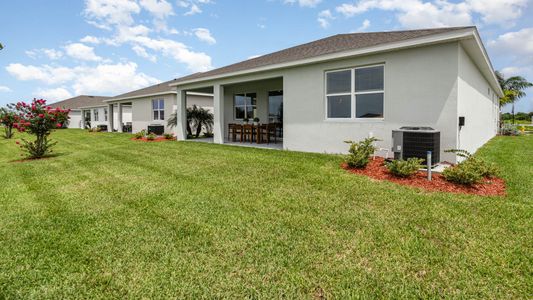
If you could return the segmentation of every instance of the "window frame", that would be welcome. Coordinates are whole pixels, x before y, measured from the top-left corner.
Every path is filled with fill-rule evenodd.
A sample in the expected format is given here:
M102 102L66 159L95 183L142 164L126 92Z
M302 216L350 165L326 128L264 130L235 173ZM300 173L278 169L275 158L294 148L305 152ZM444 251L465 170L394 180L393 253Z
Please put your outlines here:
M104 108L104 121L107 122L108 120L108 109L106 108Z
M165 119L165 99L163 98L154 98L156 99L152 99L151 103L152 107L151 112L152 112L151 117L152 117L152 121L164 121ZM154 108L154 102L157 101L157 109ZM162 107L161 109L159 104L162 102L163 104L163 109ZM157 112L157 118L155 118L155 112ZM163 115L163 118L161 118L161 115Z
M329 70L324 72L324 95L325 121L340 122L382 122L385 118L385 94L386 86L385 63L380 63L376 64L372 64L361 66ZM379 93L383 94L383 117L377 118L357 118L356 105L356 101L357 95L372 94L379 94ZM355 91L355 72L359 69L371 68L374 67L383 67L383 90L377 90ZM336 93L328 94L328 88L327 84L328 80L327 74L332 73L341 72L351 70L351 91L344 93ZM349 96L351 97L350 118L333 117L329 117L328 104L328 97L335 96Z
M251 92L237 92L233 94L233 119L237 121L242 121L245 119L243 118L237 118L236 113L236 107L240 107L244 108L244 113L248 120L252 120L255 118L253 117L247 116L247 112L248 104L247 106L245 101L243 105L236 105L235 97L238 95L243 95L243 97L247 97L247 95L251 94L255 94L255 101L256 101L255 105L253 104L249 105L252 107L252 111L256 110L257 112L258 93L257 92L253 92L249 91Z
M100 121L99 118L99 109L97 108L95 109L93 109L93 113L94 119L95 122L99 122Z

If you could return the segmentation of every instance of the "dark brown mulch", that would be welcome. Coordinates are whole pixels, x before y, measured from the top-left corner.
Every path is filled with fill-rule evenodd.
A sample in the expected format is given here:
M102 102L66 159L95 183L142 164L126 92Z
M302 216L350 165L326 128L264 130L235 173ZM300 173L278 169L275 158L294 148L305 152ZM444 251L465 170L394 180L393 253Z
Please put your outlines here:
M364 175L377 180L385 180L403 185L415 187L430 191L438 191L452 193L459 193L486 196L505 196L506 194L505 181L500 178L484 178L482 183L476 184L472 186L467 186L446 181L442 175L437 173L432 173L432 181L428 181L426 172L420 171L408 178L401 178L390 174L384 164L384 159L376 157L375 160L371 160L369 164L363 169L357 169L348 167L344 162L341 166L342 168L352 173L357 174Z
M167 139L164 137L157 137L153 140L149 140L145 137L141 138L142 139L138 139L134 137L129 140L145 142L160 142L171 141L175 141L175 139Z

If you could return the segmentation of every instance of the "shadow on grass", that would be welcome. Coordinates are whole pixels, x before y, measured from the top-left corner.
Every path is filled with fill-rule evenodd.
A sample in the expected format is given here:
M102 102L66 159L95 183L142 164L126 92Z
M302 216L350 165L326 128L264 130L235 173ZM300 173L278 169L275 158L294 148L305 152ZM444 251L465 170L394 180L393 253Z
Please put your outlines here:
M40 158L28 158L28 157L16 160L7 161L10 163L22 163L36 161L45 160L67 155L69 154L63 153L56 153L54 154L46 155Z

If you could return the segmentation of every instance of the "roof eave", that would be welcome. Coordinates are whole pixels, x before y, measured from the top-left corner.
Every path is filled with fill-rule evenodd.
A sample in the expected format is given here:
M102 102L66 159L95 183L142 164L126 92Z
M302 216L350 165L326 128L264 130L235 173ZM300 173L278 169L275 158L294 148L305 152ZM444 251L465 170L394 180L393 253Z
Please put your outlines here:
M328 54L310 58L255 68L234 72L178 82L169 84L171 86L177 87L189 84L197 83L237 76L286 68L335 60L348 58L356 56L367 55L371 53L376 53L415 47L441 43L470 38L475 35L475 27L469 27L460 30L411 39L403 41L383 44L375 46L353 50Z
M158 96L170 94L177 94L177 91L166 91L164 92L154 93L139 95L125 97L115 98L114 98L109 99L102 101L107 103L110 102L114 102L127 100L131 100L156 96Z

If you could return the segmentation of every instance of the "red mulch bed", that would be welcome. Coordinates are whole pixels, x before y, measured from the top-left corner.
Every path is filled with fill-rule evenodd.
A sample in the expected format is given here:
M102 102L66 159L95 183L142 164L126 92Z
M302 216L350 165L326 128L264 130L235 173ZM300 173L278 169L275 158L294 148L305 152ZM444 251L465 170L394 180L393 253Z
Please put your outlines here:
M428 181L426 172L420 171L411 177L409 178L402 178L396 177L389 173L387 169L384 165L384 159L376 157L375 160L371 160L365 169L357 169L348 167L344 162L341 166L342 168L352 173L357 174L364 175L377 180L387 180L398 184L416 187L426 190L453 193L460 193L487 196L506 196L505 181L499 178L485 178L482 183L471 186L467 186L454 183L445 180L442 175L435 173L432 174L432 181Z
M145 137L141 138L142 139L138 139L134 137L129 140L145 142L162 142L169 141L173 141L176 139L167 139L163 137L157 137L153 140L149 140Z

